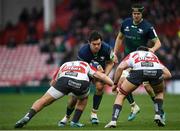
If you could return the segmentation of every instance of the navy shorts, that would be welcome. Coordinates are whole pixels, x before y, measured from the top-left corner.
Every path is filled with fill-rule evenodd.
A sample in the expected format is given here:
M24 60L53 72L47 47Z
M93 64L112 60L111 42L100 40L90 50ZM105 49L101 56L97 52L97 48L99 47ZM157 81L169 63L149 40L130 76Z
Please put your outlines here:
M149 85L157 85L163 81L162 77L163 71L160 69L155 69L151 70L131 70L129 76L127 78L128 81L137 86L141 85L143 82L147 81L151 84Z
M62 77L60 78L59 78L54 86L54 88L67 95L67 94L72 93L76 95L77 96L81 96L89 92L89 86L90 82L83 80L78 80L71 78L66 77Z

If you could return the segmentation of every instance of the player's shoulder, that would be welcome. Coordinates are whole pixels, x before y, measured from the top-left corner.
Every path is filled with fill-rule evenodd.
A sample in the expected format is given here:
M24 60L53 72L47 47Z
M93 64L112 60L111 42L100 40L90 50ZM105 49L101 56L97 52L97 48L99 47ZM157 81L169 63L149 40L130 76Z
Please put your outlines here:
M102 46L105 48L111 48L111 46L107 43L104 41L102 41Z
M79 50L79 53L87 53L88 52L90 48L89 49L89 44L88 43L84 44Z
M89 45L90 44L86 43L82 46L81 46L79 50L80 50L80 51L84 49L88 49Z
M144 19L142 22L142 23L145 27L150 28L152 27L152 25L148 20Z
M128 24L133 22L131 21L133 21L131 17L127 17L129 18L125 18L122 23L123 24Z
M103 41L102 42L101 49L105 51L111 50L111 46L107 43Z

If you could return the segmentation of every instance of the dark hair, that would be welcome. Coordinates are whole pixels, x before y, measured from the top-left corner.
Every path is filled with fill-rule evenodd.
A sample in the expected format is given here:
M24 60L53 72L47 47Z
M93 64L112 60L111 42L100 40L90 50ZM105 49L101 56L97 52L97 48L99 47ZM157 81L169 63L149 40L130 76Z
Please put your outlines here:
M137 52L139 50L145 51L149 51L149 48L144 46L140 46L137 48Z
M97 31L95 31L95 30L91 32L89 38L89 42L100 39L101 41L102 39L102 38L101 34Z
M136 4L138 3L134 4L133 4L131 8L133 13L133 11L138 12L139 12L143 13L144 9L144 6L140 4Z

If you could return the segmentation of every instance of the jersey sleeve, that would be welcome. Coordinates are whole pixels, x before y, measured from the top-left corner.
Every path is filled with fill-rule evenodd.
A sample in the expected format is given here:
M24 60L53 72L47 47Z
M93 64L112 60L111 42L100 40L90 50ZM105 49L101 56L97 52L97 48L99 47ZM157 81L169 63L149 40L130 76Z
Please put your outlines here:
M104 42L104 46L103 44L104 48L103 51L105 52L106 60L109 61L113 61L114 57L114 53L112 49L108 44Z
M93 76L96 71L97 73L97 69L94 67L90 65L88 65L88 75L92 77Z
M149 39L154 40L152 39L157 39L158 37L156 32L153 26L150 26L148 30L148 35Z
M83 56L83 54L82 49L80 49L77 56L77 60L79 60L84 61Z
M58 75L58 73L60 69L59 67L55 72L54 71L53 78L51 79L56 80L56 79Z
M124 23L123 21L120 25L120 31L119 32L123 34L124 34Z
M131 56L129 53L122 61L122 62L126 62L130 68L131 66L132 68Z

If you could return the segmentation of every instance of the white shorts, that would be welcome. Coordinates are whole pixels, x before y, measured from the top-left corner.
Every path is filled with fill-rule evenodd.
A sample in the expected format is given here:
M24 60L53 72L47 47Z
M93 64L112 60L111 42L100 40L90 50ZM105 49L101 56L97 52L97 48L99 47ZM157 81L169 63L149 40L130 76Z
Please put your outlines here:
M47 90L47 94L48 92L53 98L58 99L64 96L64 94L56 89L52 86Z
M66 94L64 94L56 89L52 86L47 90L47 94L48 92L53 98L58 99L64 96ZM90 88L88 91L88 92L80 96L78 96L73 93L72 92L67 95L73 96L79 99L80 99L84 98L88 96L90 92Z
M129 74L129 71L131 70L127 69L125 70L123 70L121 77L122 79L122 77L126 78Z

